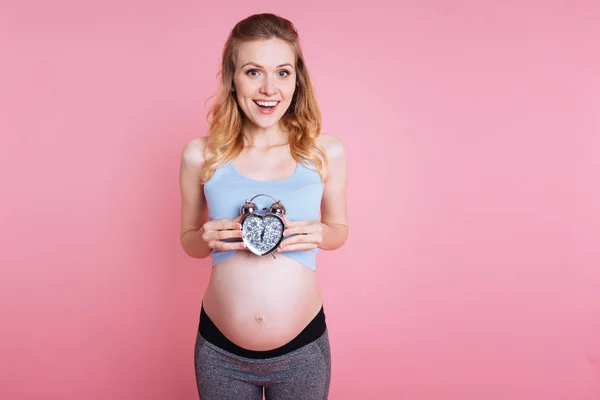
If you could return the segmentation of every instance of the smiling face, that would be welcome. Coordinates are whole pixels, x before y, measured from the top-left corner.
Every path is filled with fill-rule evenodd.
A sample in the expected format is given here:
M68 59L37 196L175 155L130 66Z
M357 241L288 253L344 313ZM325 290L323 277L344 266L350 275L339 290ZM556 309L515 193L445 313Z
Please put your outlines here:
M244 113L248 122L258 127L266 129L277 124L290 106L296 87L296 57L292 46L281 39L275 38L271 39L246 42L241 45L235 60L234 84L237 101Z

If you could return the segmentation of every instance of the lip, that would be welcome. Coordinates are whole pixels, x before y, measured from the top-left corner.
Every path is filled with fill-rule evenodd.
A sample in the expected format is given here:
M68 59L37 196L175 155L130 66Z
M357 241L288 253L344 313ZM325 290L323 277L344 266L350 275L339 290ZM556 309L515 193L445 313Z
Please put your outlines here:
M256 107L259 112L260 113L264 115L269 115L273 113L277 108L281 101L277 100L264 100L260 99L258 100L253 100L254 103ZM278 103L272 108L268 110L266 110L261 107L256 103L258 101L272 102L274 101Z

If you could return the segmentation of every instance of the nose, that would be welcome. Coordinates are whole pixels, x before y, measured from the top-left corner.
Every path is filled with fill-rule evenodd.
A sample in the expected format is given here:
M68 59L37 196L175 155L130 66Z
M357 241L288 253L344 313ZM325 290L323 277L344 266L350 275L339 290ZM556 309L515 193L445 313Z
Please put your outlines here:
M267 96L270 96L276 94L276 92L275 81L273 77L267 76L265 79L263 84L260 90L261 93Z

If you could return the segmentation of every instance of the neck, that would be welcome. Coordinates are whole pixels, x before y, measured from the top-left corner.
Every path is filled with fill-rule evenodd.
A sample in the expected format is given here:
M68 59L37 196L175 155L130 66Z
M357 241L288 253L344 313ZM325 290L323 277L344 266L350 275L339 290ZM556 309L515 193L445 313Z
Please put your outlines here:
M281 128L277 125L267 128L262 128L255 126L246 126L243 128L244 144L247 147L266 148L276 146L287 145L289 142L289 138L287 133L281 130Z

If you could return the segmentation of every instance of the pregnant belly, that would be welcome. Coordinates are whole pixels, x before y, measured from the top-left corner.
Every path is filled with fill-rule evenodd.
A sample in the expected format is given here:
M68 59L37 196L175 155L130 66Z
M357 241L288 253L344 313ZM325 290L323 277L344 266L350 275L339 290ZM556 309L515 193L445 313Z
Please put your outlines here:
M241 347L251 350L269 350L282 346L299 334L318 312L322 304L322 299L315 272L282 254L277 254L275 259L271 256L260 257L252 255L248 258L248 252L238 252L212 268L210 280L203 301L204 309L222 333L231 341Z

